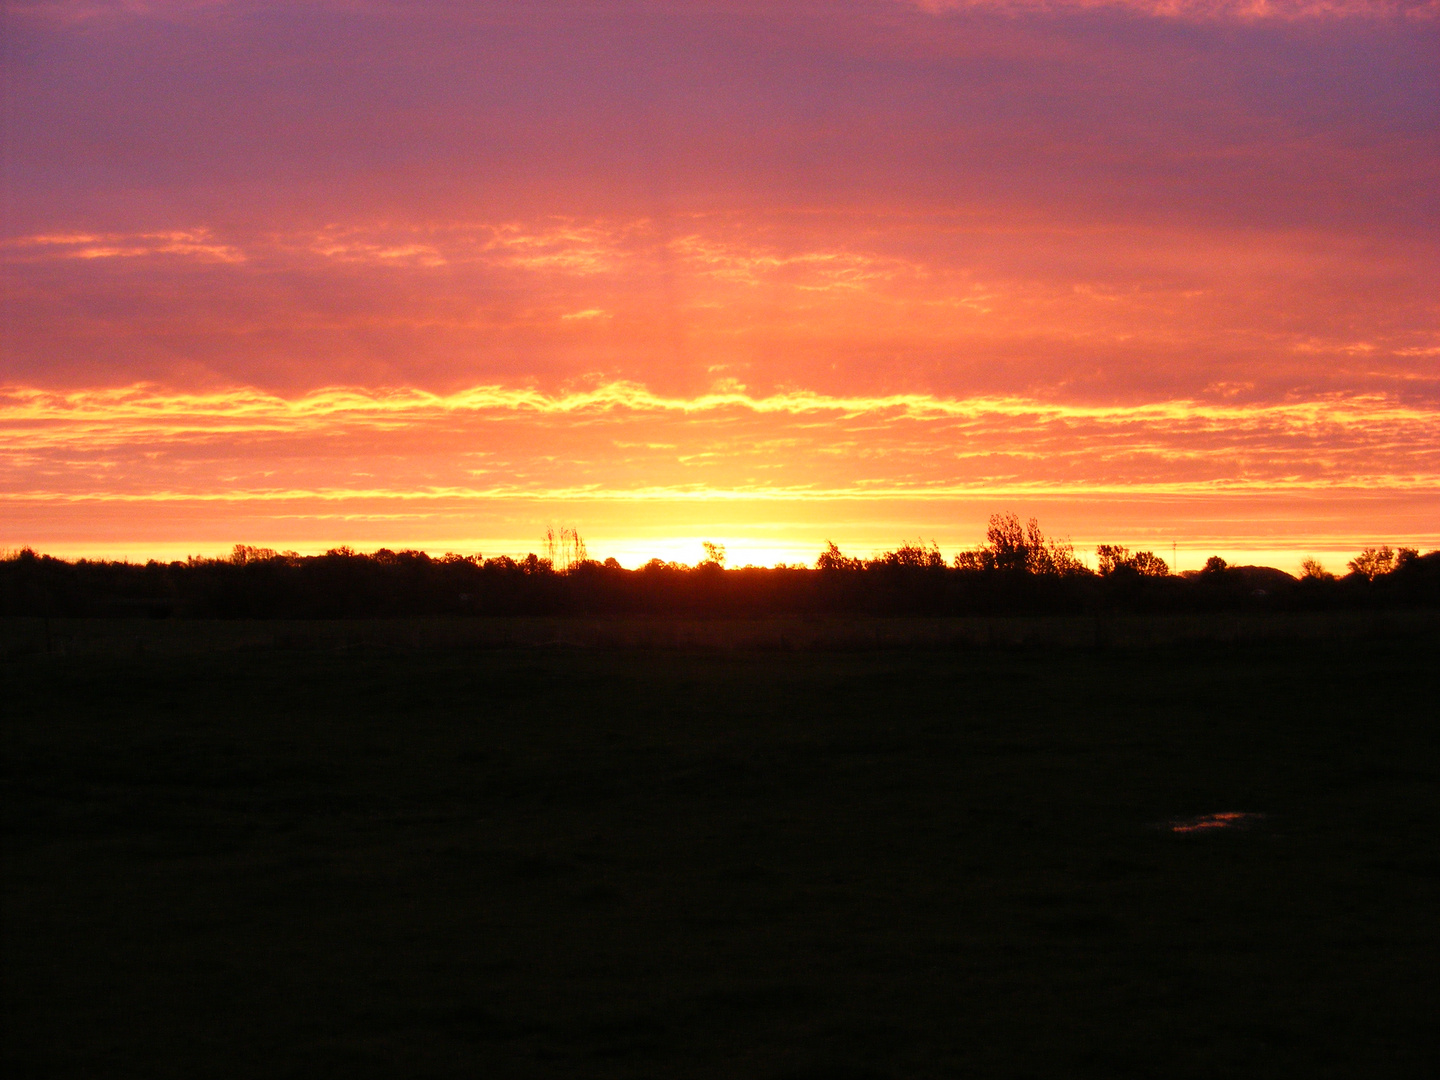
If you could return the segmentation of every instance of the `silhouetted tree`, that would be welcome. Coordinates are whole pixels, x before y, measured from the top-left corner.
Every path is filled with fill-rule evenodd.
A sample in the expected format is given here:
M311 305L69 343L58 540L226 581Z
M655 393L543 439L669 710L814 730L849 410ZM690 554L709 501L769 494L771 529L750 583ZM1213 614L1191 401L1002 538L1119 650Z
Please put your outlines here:
M886 552L871 559L866 565L875 568L910 568L941 569L945 568L945 561L937 545L933 543L927 548L923 543L913 544L906 544L892 551Z
M845 556L833 541L827 541L825 549L817 559L815 565L817 569L828 571L859 571L863 565L862 560Z
M1088 573L1087 568L1074 556L1072 545L1067 541L1047 539L1034 518L1023 524L1013 512L991 515L987 530L985 547L956 554L954 564L957 569L996 571L1004 573L1046 576L1063 576Z
M1099 564L1099 572L1102 577L1108 577L1116 573L1128 573L1144 577L1167 577L1171 571L1163 559L1148 551L1131 552L1122 545L1099 545L1096 550Z
M1354 559L1347 564L1352 573L1373 581L1378 577L1389 573L1395 569L1395 553L1388 545L1377 548L1366 548Z
M1047 539L1033 520L1023 525L1011 514L992 518L985 546L959 555L948 568L936 544L916 541L865 560L848 557L829 541L814 567L721 570L719 545L694 569L657 559L635 572L614 561L577 560L557 574L553 560L530 553L522 559L381 549L367 555L342 546L313 557L238 544L227 558L166 563L66 562L25 549L0 556L0 614L42 616L169 616L322 618L453 614L515 615L637 613L730 616L814 612L928 615L991 612L1077 612L1103 608L1148 611L1440 605L1440 553L1367 548L1345 580L1336 580L1310 559L1303 582L1270 567L1232 567L1212 556L1204 570L1173 577L1153 554L1110 545L1097 549L1102 574L1092 574L1075 561L1068 545Z

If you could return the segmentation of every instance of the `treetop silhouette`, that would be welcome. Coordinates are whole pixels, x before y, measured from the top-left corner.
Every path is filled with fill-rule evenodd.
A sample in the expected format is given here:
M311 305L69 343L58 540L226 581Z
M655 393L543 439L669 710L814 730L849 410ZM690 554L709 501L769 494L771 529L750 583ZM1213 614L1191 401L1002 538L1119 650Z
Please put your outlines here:
M384 549L365 555L342 545L315 557L237 543L227 558L139 564L83 560L68 562L25 549L0 556L0 615L47 615L332 618L414 615L669 615L726 617L810 614L939 615L1121 611L1290 610L1376 606L1440 606L1440 551L1422 555L1414 548L1368 547L1352 560L1343 579L1329 574L1313 559L1305 561L1301 580L1269 567L1233 567L1216 555L1202 569L1176 576L1156 554L1107 543L1097 547L1097 572L1078 560L1069 541L1046 537L1037 521L1002 512L990 518L983 546L959 552L948 564L936 543L917 540L865 558L846 555L832 540L809 567L727 568L722 544L704 542L705 558L694 567L654 559L638 570L627 570L612 558L595 562L574 526L546 529L544 557L532 552L522 558Z

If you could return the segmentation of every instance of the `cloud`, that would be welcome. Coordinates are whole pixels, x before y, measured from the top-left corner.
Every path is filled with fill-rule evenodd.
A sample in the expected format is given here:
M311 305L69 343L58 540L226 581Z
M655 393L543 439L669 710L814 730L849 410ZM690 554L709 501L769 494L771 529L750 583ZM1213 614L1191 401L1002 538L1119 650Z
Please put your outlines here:
M1436 340L1426 269L1435 256L1425 236L1382 243L1308 232L1070 225L1026 215L855 213L691 215L664 223L650 218L538 218L503 221L357 221L314 229L260 229L189 222L166 230L33 233L0 246L13 306L5 378L54 387L151 380L169 385L237 383L293 393L335 384L424 386L435 391L524 376L553 390L595 373L686 394L711 386L716 369L761 391L800 385L840 396L910 390L955 397L1018 393L1134 400L1199 398L1210 383L1249 381L1254 400L1396 389L1440 400L1440 374L1424 363Z
M1244 22L1313 20L1339 18L1387 18L1400 17L1430 19L1440 15L1440 3L1435 0L900 0L933 14L967 11L995 11L1010 15L1083 13L1106 10L1157 18L1197 21L1231 20Z
M210 262L237 263L246 261L246 254L236 247L216 240L209 228L202 227L159 232L124 233L64 233L27 236L0 241L0 247L6 261L19 262L53 259L65 260L128 259L163 256L182 256Z
M22 386L0 387L0 424L148 421L182 431L195 424L302 425L340 420L382 425L450 415L499 412L556 415L614 412L700 414L737 410L757 414L831 414L842 417L881 415L914 419L974 419L985 416L1084 421L1105 425L1180 421L1231 428L1258 421L1283 426L1349 425L1374 422L1431 423L1440 409L1409 406L1381 395L1331 395L1313 400L1257 405L1187 399L1128 405L1084 405L1010 396L988 396L959 399L921 393L862 396L838 396L797 389L758 397L734 388L690 397L660 395L637 383L617 382L550 395L537 389L484 385L444 395L413 388L330 387L290 399L249 387L206 392L171 391L148 384L67 391Z
M1138 15L1171 19L1255 21L1369 17L1405 17L1434 18L1440 5L1436 0L857 0L846 5L855 10L897 2L934 14L969 11L997 11L1011 15L1084 13L1099 10L1116 10ZM74 24L104 19L131 18L178 18L233 5L236 0L14 0L8 5L14 14ZM346 12L407 12L406 5L376 0L313 0L300 6ZM639 15L647 8L642 2L628 5Z
M192 394L148 385L63 392L21 386L0 390L0 489L6 499L224 499L382 497L401 499L498 496L547 499L584 493L593 498L923 499L989 492L1174 494L1246 490L1296 493L1348 489L1421 491L1440 483L1440 412L1378 395L1338 396L1268 405L1178 399L1134 405L1078 405L1012 396L949 398L927 394L836 396L800 390L757 396L735 389L679 398L621 381L551 395L526 387L480 386L444 396L407 387L387 390L335 387L288 399L248 387Z
M66 24L80 24L102 20L146 18L171 18L199 13L212 9L229 6L234 0L10 0L7 7L12 15L46 20Z

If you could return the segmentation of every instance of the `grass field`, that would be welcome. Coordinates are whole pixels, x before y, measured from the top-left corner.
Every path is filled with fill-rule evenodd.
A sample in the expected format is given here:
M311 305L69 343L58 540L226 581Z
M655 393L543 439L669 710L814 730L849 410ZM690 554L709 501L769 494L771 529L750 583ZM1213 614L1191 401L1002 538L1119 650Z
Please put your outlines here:
M586 1077L1277 1076L1437 1075L1435 1014L1440 995L1440 639L1433 631L1397 637L1104 649L761 650L282 647L262 635L237 649L11 655L3 660L5 1057L9 1076L459 1076ZM1264 814L1247 828L1176 834L1170 821L1224 810Z
M151 653L173 656L255 649L426 651L463 649L542 648L781 650L938 650L988 648L1133 648L1206 643L1242 644L1275 641L1340 641L1379 637L1440 635L1440 610L1394 608L1329 612L1219 612L1213 613L926 617L805 616L747 619L640 617L437 617L331 620L256 620L109 618L0 618L0 659L41 655L130 657Z

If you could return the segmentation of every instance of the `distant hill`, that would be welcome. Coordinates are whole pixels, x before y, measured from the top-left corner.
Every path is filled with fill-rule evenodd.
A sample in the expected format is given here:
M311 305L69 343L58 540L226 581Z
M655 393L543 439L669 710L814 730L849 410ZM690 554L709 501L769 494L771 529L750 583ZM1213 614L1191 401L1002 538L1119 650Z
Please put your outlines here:
M1228 566L1221 572L1224 580L1240 584L1252 589L1263 589L1269 591L1279 590L1296 586L1299 581L1296 577L1280 569L1268 566L1243 565L1239 566ZM1214 575L1204 570L1184 571L1180 576L1192 581L1203 581Z

